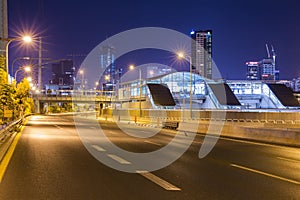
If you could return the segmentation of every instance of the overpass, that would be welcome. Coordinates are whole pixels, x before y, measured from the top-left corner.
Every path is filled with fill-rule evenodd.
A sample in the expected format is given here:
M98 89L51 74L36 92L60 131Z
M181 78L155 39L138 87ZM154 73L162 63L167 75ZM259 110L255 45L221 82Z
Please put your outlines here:
M86 90L87 91L77 90L56 90L58 91L53 91L50 93L43 91L39 93L32 93L31 97L32 97L34 101L35 107L37 113L42 113L43 111L43 107L47 104L55 103L59 102L64 103L68 103L89 104L94 104L107 103L116 102L116 97L114 92L112 91Z

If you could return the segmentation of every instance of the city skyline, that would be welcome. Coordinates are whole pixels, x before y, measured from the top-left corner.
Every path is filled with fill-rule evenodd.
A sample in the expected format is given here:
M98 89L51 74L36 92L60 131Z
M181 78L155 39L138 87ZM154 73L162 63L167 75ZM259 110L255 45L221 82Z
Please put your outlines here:
M296 9L296 2L289 1L284 4L271 1L258 1L244 2L234 1L226 2L206 1L198 1L191 4L183 4L177 1L151 2L142 2L130 1L126 3L120 1L104 2L95 2L88 4L83 4L79 2L31 0L25 2L20 0L12 0L8 2L9 14L9 35L13 36L23 29L35 30L35 34L43 37L43 46L47 51L43 55L53 58L69 58L68 54L87 54L98 44L107 38L120 32L135 28L151 26L169 28L189 35L191 30L204 30L209 29L213 31L213 59L225 79L245 79L246 75L245 62L251 60L260 60L266 57L265 43L272 44L276 50L277 58L277 65L280 72L280 79L291 79L300 76L300 72L298 64L298 49L297 45L300 41L297 37L300 33L300 29L292 22L300 16ZM133 56L131 61L127 60L121 62L116 61L116 65L124 66L133 62L138 65L147 62L155 62L168 65L173 62L169 57L165 58L150 59ZM32 49L18 50L10 56L22 56L26 53L32 53ZM10 48L17 48L15 45Z

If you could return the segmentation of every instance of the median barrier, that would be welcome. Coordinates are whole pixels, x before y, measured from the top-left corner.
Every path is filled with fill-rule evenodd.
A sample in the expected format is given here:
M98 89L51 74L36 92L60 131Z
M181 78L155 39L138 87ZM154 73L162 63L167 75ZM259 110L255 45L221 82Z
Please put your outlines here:
M300 129L284 129L276 128L256 127L240 126L233 123L224 123L221 131L220 136L235 138L251 140L263 142L283 145L300 147ZM221 125L213 121L204 123L202 122L199 123L187 122L180 122L177 131L183 131L187 132L190 130L197 130L197 133L205 134L218 135L213 129L214 125Z
M222 136L254 140L296 146L300 146L300 113L298 112L254 112L232 111L216 111L198 110L193 113L194 118L192 119L185 118L184 116L188 116L188 113L185 113L180 110L143 110L143 117L137 119L137 121L143 123L143 118L148 119L146 123L149 123L164 126L168 125L175 128L176 126L168 122L176 121L178 122L177 129L181 131L195 130L199 133L205 133L209 130L210 134L214 134L214 125L222 125L222 129L221 134ZM127 110L126 109L117 111L121 118L121 119L127 116L128 119L139 115L139 110ZM211 113L226 112L226 118L219 118ZM195 118L196 115L202 117Z

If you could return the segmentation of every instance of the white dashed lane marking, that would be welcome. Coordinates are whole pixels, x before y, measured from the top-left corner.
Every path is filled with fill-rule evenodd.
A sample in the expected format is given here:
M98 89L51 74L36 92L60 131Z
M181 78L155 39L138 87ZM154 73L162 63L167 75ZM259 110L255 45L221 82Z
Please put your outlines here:
M181 189L168 182L153 174L147 171L137 171L137 173L138 173L149 180L165 189L165 190L174 191L180 191Z
M116 155L112 154L107 154L107 156L120 163L121 164L128 164L126 165L131 164L130 162Z
M106 150L101 147L97 145L91 145L93 148L100 152L105 152Z

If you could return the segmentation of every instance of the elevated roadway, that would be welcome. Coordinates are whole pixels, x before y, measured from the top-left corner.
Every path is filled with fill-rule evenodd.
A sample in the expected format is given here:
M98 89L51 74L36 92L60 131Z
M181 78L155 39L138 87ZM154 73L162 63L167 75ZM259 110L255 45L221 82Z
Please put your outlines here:
M75 125L72 116L32 116L26 125L15 148L14 152L9 161L0 185L0 199L20 199L24 200L41 199L145 199L190 199L299 199L300 193L300 154L299 148L293 148L233 139L221 138L211 152L204 159L199 159L198 154L199 149L204 139L202 135L197 135L187 152L172 164L162 169L147 173L127 173L118 171L103 164L94 158L83 145L77 133L76 127L79 126L85 130L88 135L98 131L98 126L91 124L89 118L83 118ZM170 130L162 130L154 136L149 138L138 138L127 135L113 122L101 121L100 124L107 138L115 144L128 151L138 153L149 152L159 149L168 144L175 134L181 134L182 138L187 137L181 132ZM132 165L132 161L106 148L104 143L96 144L91 140L94 150L102 154L117 164ZM142 134L146 134L157 129L149 127L141 127L126 123L124 125L127 131L136 131ZM3 171L3 162L0 168Z

